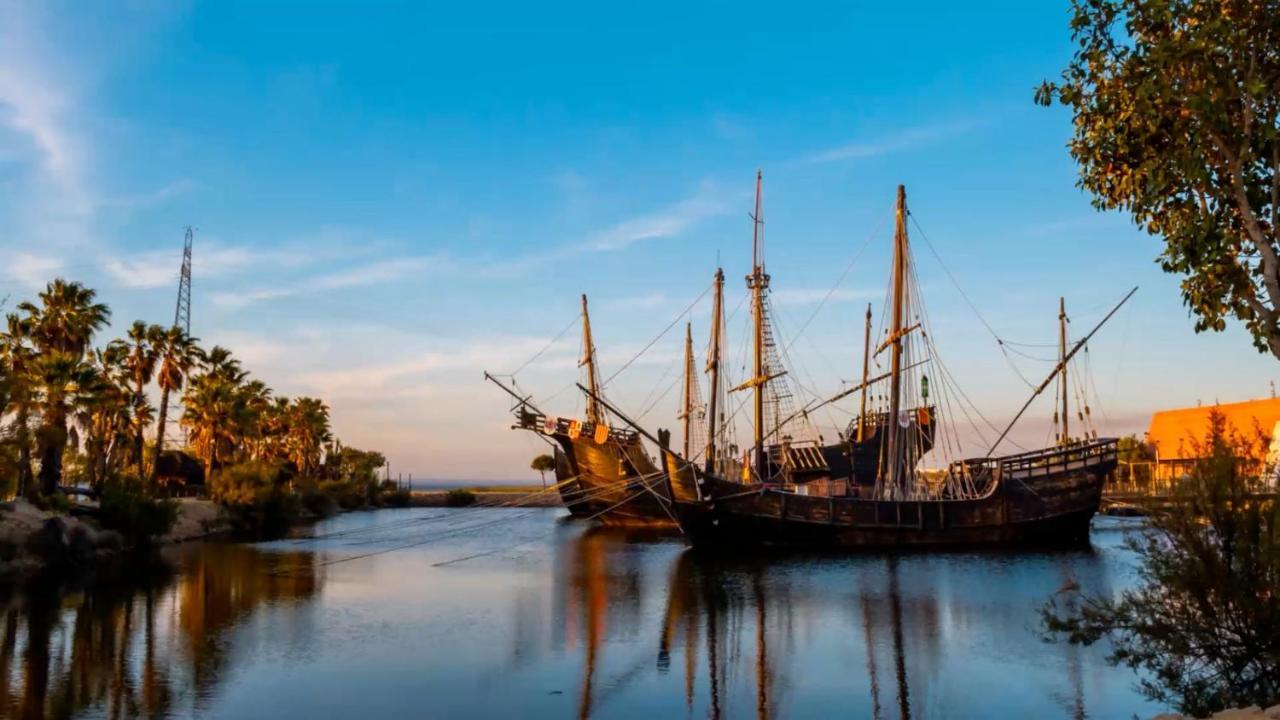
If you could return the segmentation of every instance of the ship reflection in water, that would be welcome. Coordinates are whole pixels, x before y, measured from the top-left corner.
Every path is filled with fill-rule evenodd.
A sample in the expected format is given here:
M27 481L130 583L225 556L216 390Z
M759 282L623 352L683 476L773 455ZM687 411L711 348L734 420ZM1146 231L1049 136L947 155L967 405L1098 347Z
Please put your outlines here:
M0 635L0 716L9 717L543 717L803 717L906 718L1150 716L1160 711L1137 695L1130 672L1106 667L1099 650L1044 643L1038 631L1038 607L1068 580L1109 593L1132 582L1121 533L1099 520L1092 552L1024 554L936 554L761 557L748 562L687 552L679 539L559 522L555 511L482 511L487 519L509 512L510 521L480 533L444 533L434 542L424 510L410 510L338 517L317 529L336 539L251 546L210 544L180 548L168 573L141 572L130 581L81 591L39 590L6 601ZM344 561L358 555L430 540L412 548Z

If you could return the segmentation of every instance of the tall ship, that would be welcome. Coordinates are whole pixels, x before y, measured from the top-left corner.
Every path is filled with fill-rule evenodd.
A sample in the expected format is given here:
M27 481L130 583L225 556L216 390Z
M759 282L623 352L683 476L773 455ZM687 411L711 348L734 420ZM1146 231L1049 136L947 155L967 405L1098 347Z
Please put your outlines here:
M666 475L649 455L639 433L624 426L611 426L605 409L586 295L582 295L582 354L580 362L585 381L585 418L561 417L544 413L527 397L489 373L484 376L517 400L512 410L516 420L514 428L534 432L551 443L555 460L556 487L563 503L573 517L598 521L604 524L676 526L676 519L669 506Z
M673 479L669 491L677 501L704 500L701 489L709 483L729 482L721 491L739 493L768 485L805 495L844 497L867 496L888 451L890 410L869 408L869 389L889 378L889 374L870 376L872 313L868 305L865 319L862 381L825 400L798 407L783 362L785 348L779 348L771 321L773 312L769 294L771 276L765 271L762 174L757 171L752 234L752 271L744 279L750 295L752 363L749 377L726 393L749 392L753 434L750 448L739 456L723 419L727 397L721 386L721 355L723 344L723 272L717 272L707 375L711 389L709 407L712 423L707 435L705 451L695 458L687 442L680 454L661 441L667 471ZM926 388L923 402L901 413L911 444L902 443L899 450L920 455L933 448L936 409L928 404ZM860 413L829 443L808 422L812 411L860 392ZM685 387L691 385L692 363L688 363ZM689 416L687 398L681 417Z
M1130 292L1094 329L1070 348L1066 344L1065 312L1060 312L1059 362L983 457L952 459L943 469L925 470L918 465L938 444L951 453L953 440L942 434L936 404L931 404L928 370L942 383L950 378L936 355L915 278L908 237L905 188L897 188L892 268L886 323L882 341L872 351L870 329L865 332L863 382L836 397L862 392L860 411L839 444L826 446L788 436L777 393L770 395L770 386L786 373L776 361L766 308L769 277L764 271L757 228L752 275L747 278L754 310L753 376L737 388L753 392L753 442L742 477L733 477L711 462L698 466L665 449L674 510L683 531L694 545L760 544L836 548L1072 542L1087 538L1090 519L1098 511L1104 479L1117 466L1117 440L1072 436L1068 433L1067 368L1071 359L1134 292ZM1053 447L1001 456L993 454L1028 407L1057 378L1062 391L1061 429ZM867 358L887 352L889 372L870 378ZM873 384L885 386L880 410L867 410L866 391ZM759 190L755 217L759 228Z

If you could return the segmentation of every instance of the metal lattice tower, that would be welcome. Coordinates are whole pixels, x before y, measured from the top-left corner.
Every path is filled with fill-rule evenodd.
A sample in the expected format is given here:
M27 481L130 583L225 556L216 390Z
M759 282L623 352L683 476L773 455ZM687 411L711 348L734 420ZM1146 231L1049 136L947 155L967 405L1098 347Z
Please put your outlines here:
M192 264L192 249L194 234L192 226L186 226L185 231L183 257L181 266L179 283L174 322L174 327L182 328L186 333L190 334L191 288Z

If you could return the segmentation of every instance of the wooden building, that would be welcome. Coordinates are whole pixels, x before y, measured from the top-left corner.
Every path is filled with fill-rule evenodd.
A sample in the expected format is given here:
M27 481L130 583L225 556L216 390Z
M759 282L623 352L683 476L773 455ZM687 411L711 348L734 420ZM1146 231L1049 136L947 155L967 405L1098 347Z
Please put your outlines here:
M1261 465L1254 471L1261 474L1275 467L1277 458L1277 439L1280 433L1280 397L1160 411L1153 415L1144 439L1155 455L1155 474L1157 480L1170 480L1186 475L1198 457L1197 446L1205 440L1210 428L1210 413L1216 409L1223 414L1229 430L1247 437L1258 431L1266 437L1269 447L1265 458L1241 458Z

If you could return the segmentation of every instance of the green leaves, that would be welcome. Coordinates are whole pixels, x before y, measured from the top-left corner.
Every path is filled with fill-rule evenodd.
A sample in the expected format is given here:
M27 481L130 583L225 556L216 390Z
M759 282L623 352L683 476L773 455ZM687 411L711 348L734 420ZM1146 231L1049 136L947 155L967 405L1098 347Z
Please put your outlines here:
M1280 356L1280 242L1277 201L1280 175L1280 0L1075 0L1070 28L1078 48L1058 82L1044 82L1033 95L1040 105L1060 103L1072 110L1074 133L1067 146L1080 167L1080 186L1093 194L1097 209L1129 211L1137 225L1166 243L1158 262L1165 271L1184 275L1183 300L1196 320L1196 331L1224 329L1229 316L1243 322L1253 336L1255 348Z

